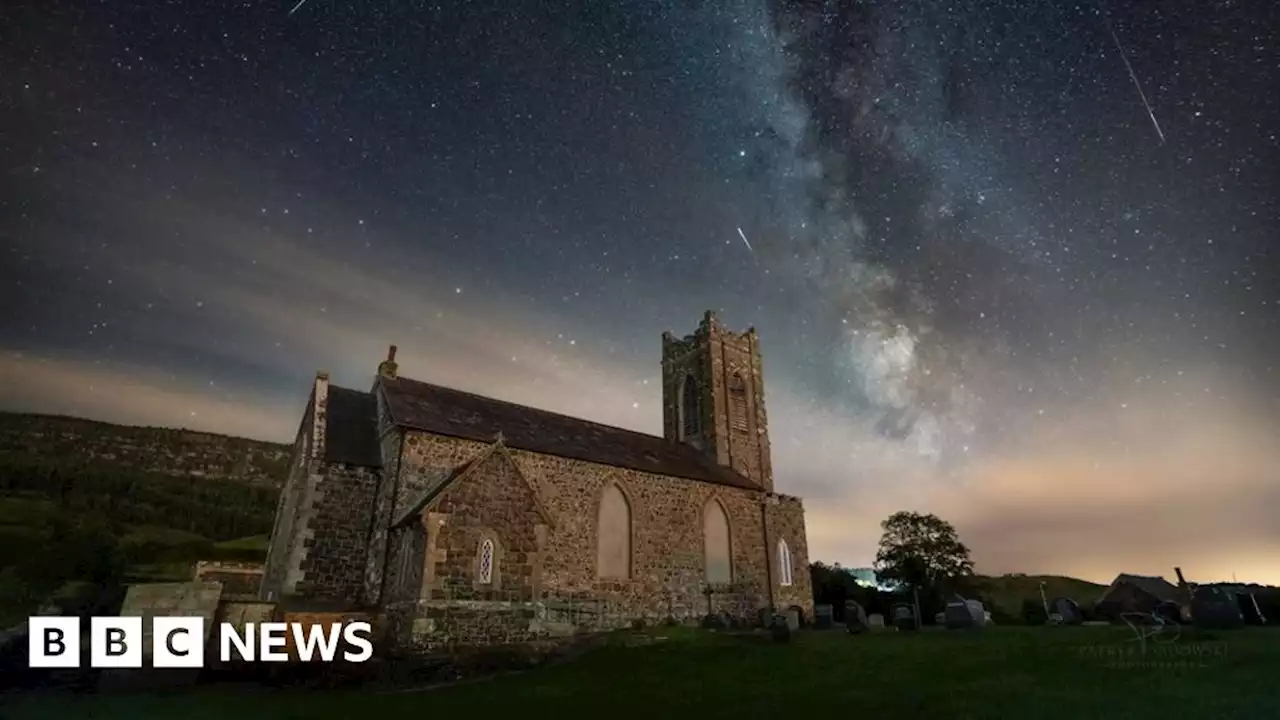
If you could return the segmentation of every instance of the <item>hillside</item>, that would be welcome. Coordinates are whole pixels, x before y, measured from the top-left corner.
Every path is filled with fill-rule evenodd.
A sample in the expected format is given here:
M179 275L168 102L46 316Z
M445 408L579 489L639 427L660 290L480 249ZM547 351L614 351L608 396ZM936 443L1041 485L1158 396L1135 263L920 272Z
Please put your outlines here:
M289 445L179 429L126 426L70 417L0 412L0 460L51 463L66 467L90 467L104 471L133 471L172 476L235 481L263 487L279 488L286 474L291 450Z
M288 470L291 448L287 445L177 429L133 427L60 416L0 413L0 625L21 618L50 597L76 596L79 603L119 589L120 583L189 580L196 560L263 561L277 498Z
M1044 592L1050 602L1059 597L1072 598L1083 606L1092 606L1105 590L1107 586L1073 578L1060 576L1011 574L1000 576L975 576L973 583L979 595L990 600L995 606L1008 615L1020 616L1024 601L1031 600L1037 604L1041 603L1040 582L1046 583Z

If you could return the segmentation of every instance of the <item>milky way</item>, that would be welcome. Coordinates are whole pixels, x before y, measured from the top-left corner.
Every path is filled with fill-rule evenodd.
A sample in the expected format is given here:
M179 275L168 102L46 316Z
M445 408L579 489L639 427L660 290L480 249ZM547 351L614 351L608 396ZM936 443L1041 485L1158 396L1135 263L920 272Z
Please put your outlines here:
M1273 94L1280 57L1264 29L1280 23L1276 8L1238 3L1199 9L1008 2L659 2L518 10L509 3L345 3L117 6L7 5L0 13L0 238L3 242L0 405L289 439L314 371L362 388L391 342L407 375L650 432L659 432L659 334L689 332L707 307L761 334L779 488L806 497L814 557L862 566L873 556L879 520L896 509L933 510L955 522L985 571L1068 572L1103 580L1118 571L1164 573L1178 562L1200 575L1275 577L1277 479L1271 433L1279 416L1280 261L1272 244L1280 227L1280 106Z

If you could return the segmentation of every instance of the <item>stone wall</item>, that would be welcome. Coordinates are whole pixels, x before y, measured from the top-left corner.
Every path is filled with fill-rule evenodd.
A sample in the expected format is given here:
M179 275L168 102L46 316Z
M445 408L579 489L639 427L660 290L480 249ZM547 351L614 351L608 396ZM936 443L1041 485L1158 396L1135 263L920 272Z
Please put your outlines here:
M221 582L190 582L186 583L160 583L132 585L128 589L119 614L123 617L143 617L143 667L150 667L153 644L153 634L152 621L153 617L181 616L185 617L198 616L203 618L207 641L213 630L222 590Z
M292 589L296 594L315 599L337 600L354 605L362 602L369 533L369 518L381 472L379 470L334 463L326 465L316 478L309 499L311 510L302 540L304 551L297 566L300 574Z
M262 599L272 601L293 588L285 586L289 577L290 563L295 551L298 539L295 528L302 514L313 468L311 453L313 422L313 399L309 399L293 445L292 456L287 477L279 498L260 590Z
M781 609L799 605L807 622L812 622L814 601L807 546L807 537L803 504L799 499L787 496L776 496L779 502L768 506L769 536L775 549L772 555L775 567L778 561L777 544L779 539L785 539L791 553L792 569L792 583L789 587L780 585L781 571L776 567L773 574L775 585L775 605Z
M378 429L383 471L376 488L367 541L368 549L362 574L363 602L372 605L380 603L382 599L384 566L388 555L388 527L394 521L393 506L397 487L400 483L400 459L404 433L392 423L382 392L378 390L376 397L378 408Z
M246 563L215 561L198 561L193 574L193 582L219 582L223 585L222 596L223 600L234 600L248 601L257 599L260 593L263 575L263 565L255 563Z
M179 429L126 426L68 417L0 412L0 455L45 459L67 465L91 465L95 467L140 471L213 480L231 479L263 486L279 487L284 479L290 452L288 445Z
M388 610L400 632L410 635L400 641L416 649L437 649L471 644L520 643L542 637L534 604L541 594L542 551L548 536L548 519L533 487L525 480L504 447L489 447L466 471L458 475L410 525L396 529L388 570ZM487 558L491 569L487 582L481 571L487 543L493 547Z
M230 600L224 599L219 603L216 616L217 622L231 624L243 635L247 624L252 623L256 626L274 620L276 606L274 602ZM216 654L206 657L216 657Z
M491 452L448 486L432 504L424 519L429 527L424 555L422 584L425 599L440 600L523 601L536 599L539 591L540 553L547 534L547 519L541 515L541 501L504 450ZM486 541L493 544L490 583L482 583L480 578L481 548Z
M517 603L557 600L599 603L609 608L598 622L620 627L639 617L656 623L670 616L686 621L699 619L709 608L752 620L773 599L778 606L798 604L811 616L812 607L803 511L800 501L782 497L776 505L765 505L766 493L716 485L511 449L508 456L537 493L551 520L538 568L538 592L532 598L490 597L485 601ZM490 451L492 445L410 431L405 440L401 480L393 517L399 517L424 490L450 470ZM605 580L596 578L598 505L605 483L615 483L629 500L632 522L631 577ZM702 511L713 497L723 505L729 518L733 567L733 582L707 595ZM401 597L399 627L416 622L420 636L427 624L437 628L430 635L463 631L472 621L444 622L441 610L425 602L446 598L434 595L419 599L415 609L407 610ZM776 569L776 538L785 535L793 557L793 585L782 589ZM454 557L447 570L460 584L472 550L463 558ZM464 512L481 512L480 505L455 500L448 521ZM502 534L504 523L491 523L495 531ZM442 509L432 503L427 513ZM766 518L771 539L765 537ZM428 585L443 581L426 578ZM431 537L424 540L429 552Z
M421 601L409 604L398 604L388 612L387 619L392 652L405 654L444 653L485 645L511 645L543 640L567 638L596 626L601 612L596 601L563 602L545 601L493 601L455 600L451 601Z
M772 491L773 485L767 413L765 408L762 358L755 329L737 334L725 328L712 312L707 312L695 333L678 340L670 332L663 335L663 392L664 436L673 440L681 438L680 419L685 411L682 407L685 378L693 378L698 388L699 434L684 441L704 449L715 462L732 468Z
M382 473L378 470L325 461L329 384L328 374L322 372L317 375L295 447L295 455L289 481L282 494L270 546L261 596L263 600L281 600L296 595L311 599L350 605L360 604L364 600L366 560L369 552L370 523Z

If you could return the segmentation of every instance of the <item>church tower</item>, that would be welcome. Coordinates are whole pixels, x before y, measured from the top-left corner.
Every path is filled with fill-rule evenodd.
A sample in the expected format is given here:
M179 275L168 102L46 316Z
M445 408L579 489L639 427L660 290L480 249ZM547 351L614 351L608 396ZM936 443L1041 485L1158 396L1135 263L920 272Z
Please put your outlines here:
M771 492L773 488L769 437L764 399L761 357L755 328L736 334L721 325L714 312L708 310L695 333L678 340L669 332L663 333L663 393L664 437L697 447L721 465L732 468Z

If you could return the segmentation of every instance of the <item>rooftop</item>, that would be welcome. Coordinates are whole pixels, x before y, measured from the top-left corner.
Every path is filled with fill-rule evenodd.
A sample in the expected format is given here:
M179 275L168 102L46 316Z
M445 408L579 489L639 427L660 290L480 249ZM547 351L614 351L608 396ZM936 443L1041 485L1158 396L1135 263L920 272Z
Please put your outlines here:
M500 432L507 447L618 467L748 489L760 489L759 485L734 470L719 465L695 448L662 438L414 380L381 376L378 381L387 398L388 409L394 422L400 426L441 435L491 443Z

